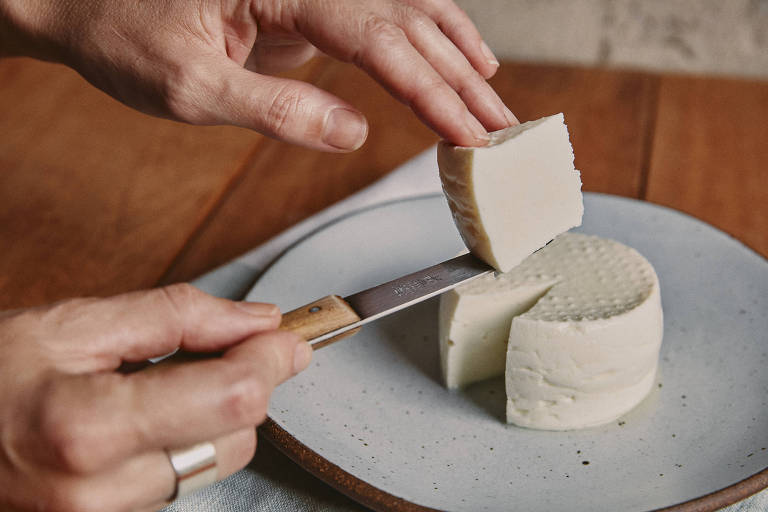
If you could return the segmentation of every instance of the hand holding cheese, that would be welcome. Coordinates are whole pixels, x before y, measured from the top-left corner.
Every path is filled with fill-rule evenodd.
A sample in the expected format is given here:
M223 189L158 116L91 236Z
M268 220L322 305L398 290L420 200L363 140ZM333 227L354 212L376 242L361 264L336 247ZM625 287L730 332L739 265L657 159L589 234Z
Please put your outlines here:
M0 0L0 55L24 55L63 63L76 69L84 78L125 104L151 114L197 124L231 124L244 127L296 144L325 151L351 151L364 144L368 127L365 117L352 104L310 84L273 75L301 65L319 52L361 67L444 138L469 146L484 145L488 140L487 130L497 130L518 122L485 80L494 74L499 65L469 17L451 0L264 0L260 1L116 0L65 1L55 0Z
M491 142L487 147L473 148L459 147L444 141L438 145L438 162L443 189L460 234L471 252L502 272L508 271L530 254L569 228L580 225L583 212L580 173L573 168L574 157L562 113L504 129L491 133Z

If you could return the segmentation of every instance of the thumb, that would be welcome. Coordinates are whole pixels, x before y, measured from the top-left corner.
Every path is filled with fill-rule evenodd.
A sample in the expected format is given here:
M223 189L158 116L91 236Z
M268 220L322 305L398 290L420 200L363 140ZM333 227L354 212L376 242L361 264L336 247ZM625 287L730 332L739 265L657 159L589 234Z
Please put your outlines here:
M209 295L187 284L176 284L167 287L146 291L138 291L103 299L82 299L66 301L53 306L33 311L33 315L19 315L18 321L32 323L19 329L37 333L38 337L50 345L49 340L55 340L55 349L50 351L53 366L69 373L91 372L117 368L122 362L136 362L170 353L179 348L195 352L219 352L257 333L276 329L280 322L280 313L276 306L269 304L234 302Z
M358 149L367 138L368 126L365 117L350 104L331 94L305 82L255 73L241 67L229 59L217 59L210 65L215 68L205 76L216 79L206 87L197 89L204 93L204 97L196 98L195 106L206 111L205 117L213 124L232 124L251 129L280 140L314 149L336 152L346 152Z

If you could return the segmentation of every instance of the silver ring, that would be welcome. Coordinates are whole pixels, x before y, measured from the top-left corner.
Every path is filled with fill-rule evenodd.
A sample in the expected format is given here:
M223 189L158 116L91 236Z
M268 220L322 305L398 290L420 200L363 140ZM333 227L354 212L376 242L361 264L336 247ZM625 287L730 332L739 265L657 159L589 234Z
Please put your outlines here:
M176 479L174 492L170 498L171 501L194 492L217 481L217 470L215 446L210 442L203 442L186 448L174 450L167 450L168 457L175 474Z

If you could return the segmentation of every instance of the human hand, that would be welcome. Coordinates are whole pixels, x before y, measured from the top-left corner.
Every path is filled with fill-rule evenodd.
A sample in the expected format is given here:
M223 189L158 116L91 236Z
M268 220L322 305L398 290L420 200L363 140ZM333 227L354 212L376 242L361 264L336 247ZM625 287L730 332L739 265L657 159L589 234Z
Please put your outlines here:
M211 440L216 448L219 479L243 467L252 458L256 444L255 426L265 419L268 399L273 388L308 365L312 348L292 333L277 330L281 317L275 305L240 303L214 298L187 285L175 285L161 289L127 294L105 299L74 299L46 307L1 313L0 318L0 510L91 511L147 510L160 508L174 490L175 476L165 451ZM195 352L223 351L221 358L171 365L160 364L146 371L127 374L116 372L123 362L134 362L169 353L177 348Z
M252 129L289 142L326 151L351 151L362 145L367 135L367 121L351 104L309 84L269 75L303 63L319 50L335 58L359 65L442 137L460 145L477 146L487 143L487 133L518 122L485 80L495 73L498 63L465 13L450 0L207 0L146 0L139 2L123 0L0 0L0 37L4 23L15 28L15 52L63 62L80 72L87 80L124 103L148 113L196 124L232 124Z

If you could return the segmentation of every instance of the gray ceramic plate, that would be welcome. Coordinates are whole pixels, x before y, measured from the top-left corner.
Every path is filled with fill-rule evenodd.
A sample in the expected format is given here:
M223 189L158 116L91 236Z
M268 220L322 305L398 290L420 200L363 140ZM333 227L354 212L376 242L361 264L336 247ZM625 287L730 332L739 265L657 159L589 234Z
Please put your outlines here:
M503 423L505 397L502 378L481 383L461 392L449 392L441 386L436 333L437 299L428 301L363 328L359 334L318 351L309 370L275 390L268 413L275 426L359 484L423 507L456 510L541 510L545 511L646 510L677 504L720 490L765 470L768 459L768 262L733 238L689 216L644 202L603 195L585 194L585 219L580 231L616 239L641 251L655 267L661 281L665 328L658 382L650 396L626 417L604 427L574 432L531 431ZM441 195L381 205L340 219L291 247L260 279L248 298L275 301L285 312L332 292L344 296L453 256L463 247ZM334 486L354 485L336 476Z

